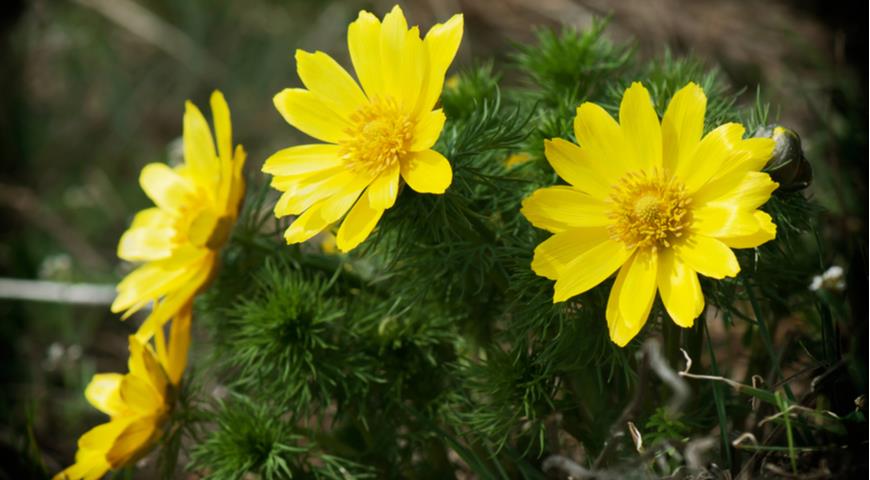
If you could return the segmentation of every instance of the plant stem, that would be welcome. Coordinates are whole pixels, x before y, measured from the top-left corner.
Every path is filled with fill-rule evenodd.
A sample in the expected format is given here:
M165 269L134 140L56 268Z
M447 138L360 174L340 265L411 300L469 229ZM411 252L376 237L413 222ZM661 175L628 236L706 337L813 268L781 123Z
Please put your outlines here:
M741 280L747 293L753 312L755 318L755 322L758 326L761 334L762 340L771 359L772 365L778 381L785 378L780 368L778 357L774 349L771 335L767 325L762 318L761 308L755 295L751 285L746 277L742 275ZM789 400L794 402L795 398L788 383L783 383L783 388Z
M720 431L720 446L725 458L726 468L731 468L732 464L732 459L730 445L728 439L728 431L727 418L725 408L724 394L721 389L721 385L715 383L710 387L713 389L714 401L716 408ZM712 341L706 323L702 321L701 327L704 331L709 352L711 369L714 376L720 376Z
M665 358L669 366L676 370L678 361L681 357L680 351L681 343L681 331L683 330L667 317L662 320L662 326L664 341L664 352Z
M840 359L839 343L838 336L834 326L831 310L826 302L817 298L816 302L820 317L822 332L822 338L825 356L825 360L830 364L833 364ZM816 225L814 225L812 230L816 244L818 255L818 263L820 272L825 270L823 251L823 245L820 234Z

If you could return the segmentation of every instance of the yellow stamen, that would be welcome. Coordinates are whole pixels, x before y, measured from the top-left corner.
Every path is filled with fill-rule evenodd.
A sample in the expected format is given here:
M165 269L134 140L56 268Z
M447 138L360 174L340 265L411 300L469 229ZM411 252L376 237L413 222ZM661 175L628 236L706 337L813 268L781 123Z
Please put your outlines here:
M409 116L401 110L393 98L375 100L356 111L351 117L352 126L349 130L350 138L341 144L341 156L346 160L348 167L360 174L375 177L398 164L399 160L408 153L411 144L414 126Z
M683 235L689 221L690 212L689 208L690 200L686 195L684 185L662 171L629 173L617 183L610 198L613 206L609 216L615 223L609 228L613 238L624 243L629 247L647 248L654 251L660 248L668 248Z

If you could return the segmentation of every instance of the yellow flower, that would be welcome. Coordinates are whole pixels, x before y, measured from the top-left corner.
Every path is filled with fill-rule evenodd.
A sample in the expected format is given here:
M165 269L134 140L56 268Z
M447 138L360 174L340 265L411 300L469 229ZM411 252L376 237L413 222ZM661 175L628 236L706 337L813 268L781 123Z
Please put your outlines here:
M274 176L271 186L283 192L274 209L276 216L300 215L284 233L289 244L304 242L344 216L337 234L337 246L342 251L349 251L366 239L374 228L385 210L393 206L398 193L400 176L416 192L442 194L452 182L452 170L448 160L431 148L440 136L445 120L442 109L433 110L440 96L446 72L456 53L462 37L463 17L455 14L447 23L435 25L422 40L417 26L409 29L401 9L397 6L380 21L371 13L362 11L348 29L348 43L351 60L362 89L344 69L325 53L296 51L297 72L306 88L285 89L274 97L275 106L287 122L308 135L325 143L294 146L279 151L266 160L262 170Z
M336 254L336 236L331 232L326 232L321 243L321 251L326 254L331 255Z
M523 152L519 152L509 156L505 161L505 167L509 169L522 165L530 161L532 157L527 153Z
M161 334L156 335L157 352L147 343L141 343L134 335L129 338L130 355L127 374L110 373L96 374L84 392L87 400L96 408L110 416L110 421L95 427L80 437L74 464L56 475L53 480L99 479L109 470L132 464L147 453L160 437L173 405L175 393L186 365L190 334L191 309L185 307L173 321L168 349Z
M140 211L119 241L118 256L125 260L144 263L124 278L117 287L118 294L112 306L113 313L125 311L124 319L154 300L154 309L137 334L140 341L145 341L181 309L191 302L194 296L209 280L215 269L219 251L226 241L238 215L239 205L244 193L244 181L241 173L246 154L240 145L233 150L229 109L222 94L216 90L210 98L217 140L217 148L206 120L196 106L187 101L183 122L184 163L173 168L161 163L150 163L141 170L140 183L146 194L157 206Z
M670 317L681 327L690 327L705 307L697 273L716 279L735 276L740 269L732 248L753 248L775 237L776 229L769 215L759 210L778 185L761 170L771 156L775 142L763 138L743 139L744 127L734 123L723 124L702 137L707 99L700 87L691 82L674 95L660 123L646 88L636 82L623 94L618 123L600 106L586 102L578 108L573 130L580 146L558 138L545 142L545 155L557 174L571 185L539 189L523 202L522 212L532 224L555 234L537 247L531 267L539 275L555 280L554 302L560 302L593 288L619 269L607 303L606 316L612 341L623 347L638 333L649 315L657 290Z

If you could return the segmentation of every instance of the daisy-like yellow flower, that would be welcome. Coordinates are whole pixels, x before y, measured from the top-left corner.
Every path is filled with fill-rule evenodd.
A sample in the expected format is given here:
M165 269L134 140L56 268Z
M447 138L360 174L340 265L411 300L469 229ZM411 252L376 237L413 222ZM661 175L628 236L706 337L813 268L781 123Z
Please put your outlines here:
M93 480L101 478L110 470L132 464L145 455L160 437L173 406L177 388L185 368L190 337L191 310L185 307L173 320L168 348L161 334L156 334L156 352L149 343L142 343L134 336L129 337L130 354L127 374L111 373L95 374L85 391L86 399L96 408L110 416L110 421L95 427L80 437L74 464L56 475L53 480Z
M539 189L523 202L522 212L532 224L555 234L536 248L531 268L539 275L555 280L554 302L560 302L593 288L619 269L607 303L606 316L612 341L623 347L639 332L649 315L657 290L670 317L679 326L689 328L705 307L698 274L717 279L735 276L741 269L731 248L753 248L774 238L777 230L770 216L759 210L778 186L767 174L760 171L771 157L775 142L764 138L744 139L744 127L734 122L722 125L703 136L706 98L702 89L692 82L674 95L660 123L647 90L636 82L624 93L619 112L619 124L600 106L586 102L578 108L573 130L580 146L559 138L545 141L545 156L558 175L570 185Z
M229 108L222 94L216 90L211 97L211 106L215 128L216 143L202 113L192 102L187 102L183 122L184 162L173 168L162 163L150 163L143 168L140 177L140 186L156 206L140 211L119 241L118 256L127 261L144 263L124 278L117 286L118 294L111 308L114 313L123 311L126 318L151 302L155 302L154 309L137 333L140 341L145 341L178 312L192 302L194 296L209 280L214 273L220 248L224 245L236 220L244 189L242 170L246 154L240 145L233 150Z
M452 170L448 159L432 149L444 126L445 116L441 109L433 109L441 94L446 72L458 49L463 31L463 16L455 15L446 23L433 26L422 40L417 25L409 29L402 10L397 6L381 20L364 10L348 28L349 53L361 88L343 68L325 53L296 51L297 72L306 88L285 89L274 97L275 106L287 122L304 133L324 143L295 146L279 151L266 160L262 170L274 176L271 186L283 192L274 209L276 216L299 215L284 233L288 244L304 242L344 216L337 234L337 247L346 253L368 237L385 210L393 206L400 187L400 178L416 192L442 194L452 182Z

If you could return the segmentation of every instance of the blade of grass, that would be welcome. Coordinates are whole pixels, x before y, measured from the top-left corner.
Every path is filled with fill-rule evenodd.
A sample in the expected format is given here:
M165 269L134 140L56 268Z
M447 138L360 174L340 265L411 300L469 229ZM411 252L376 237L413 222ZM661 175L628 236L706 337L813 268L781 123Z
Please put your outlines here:
M774 349L771 334L765 321L763 320L760 305L755 295L751 284L746 276L742 276L741 279L751 305L755 319L755 323L758 325L765 348L771 360L773 368L778 380L784 379L784 376L779 365L779 361ZM787 383L783 383L783 388L789 400L794 401L795 397Z
M793 474L797 474L796 450L794 444L794 438L788 410L788 402L777 392L776 394L778 402L778 406L783 413L782 417L785 425L788 448L788 452L791 466Z
M727 419L724 400L724 394L721 389L721 385L717 383L713 383L712 387L716 409L720 430L720 447L724 455L726 468L730 469L732 465L732 460L730 446L728 439ZM713 375L720 376L710 334L705 322L701 322L710 355L711 367Z

